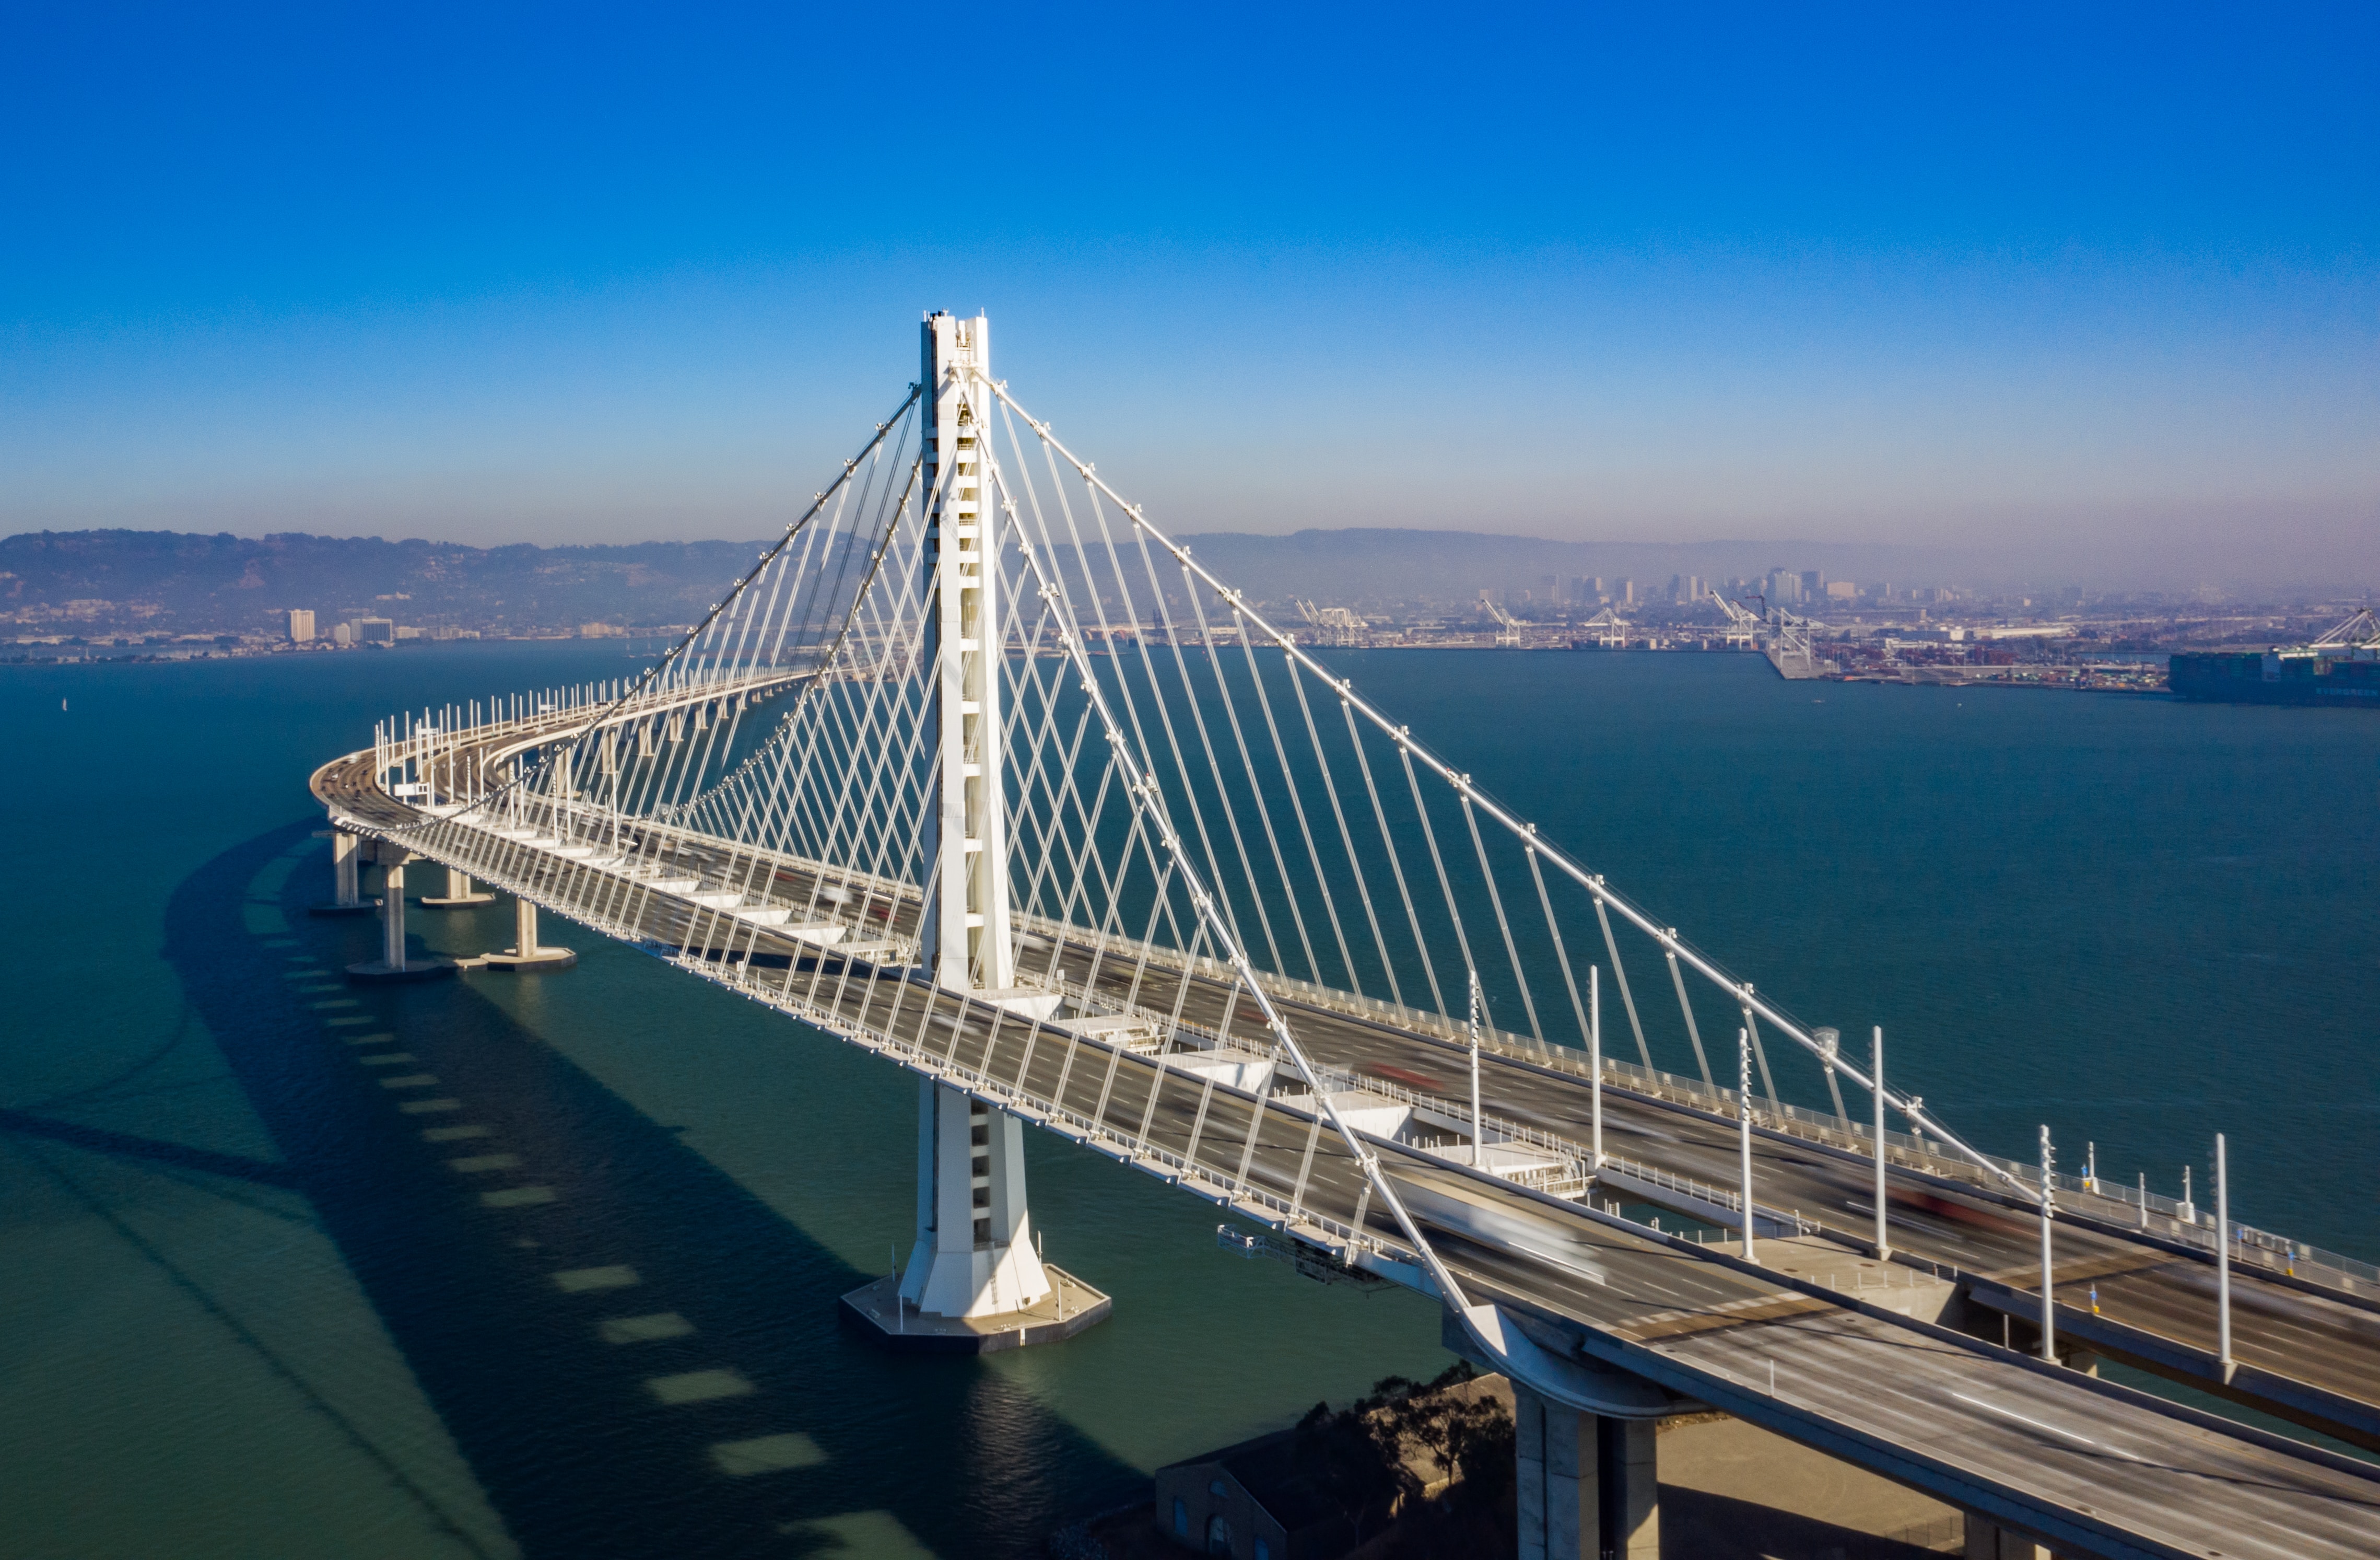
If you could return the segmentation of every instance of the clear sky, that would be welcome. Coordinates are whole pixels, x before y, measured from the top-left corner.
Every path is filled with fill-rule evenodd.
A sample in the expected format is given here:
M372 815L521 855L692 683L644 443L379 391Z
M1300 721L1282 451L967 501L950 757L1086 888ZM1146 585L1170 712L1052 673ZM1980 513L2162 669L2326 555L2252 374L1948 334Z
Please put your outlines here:
M0 54L0 530L111 525L547 542L765 534L891 407L914 372L920 310L990 311L997 370L1026 402L1178 530L1390 523L1593 539L1807 538L2113 551L2380 577L2379 7L1986 6L1439 7L385 6L18 6Z

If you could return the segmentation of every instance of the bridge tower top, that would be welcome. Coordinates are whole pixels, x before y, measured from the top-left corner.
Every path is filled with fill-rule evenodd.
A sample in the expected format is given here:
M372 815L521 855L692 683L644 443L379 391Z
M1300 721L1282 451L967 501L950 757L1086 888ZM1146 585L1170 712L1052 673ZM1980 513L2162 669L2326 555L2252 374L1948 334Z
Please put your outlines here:
M1005 632L1000 603L997 532L985 512L986 471L990 453L988 320L981 313L970 320L938 311L926 315L921 331L921 485L926 495L929 622L926 649L936 748L935 795L924 843L930 887L921 927L925 960L939 983L953 989L1004 991L1014 986L1000 672Z

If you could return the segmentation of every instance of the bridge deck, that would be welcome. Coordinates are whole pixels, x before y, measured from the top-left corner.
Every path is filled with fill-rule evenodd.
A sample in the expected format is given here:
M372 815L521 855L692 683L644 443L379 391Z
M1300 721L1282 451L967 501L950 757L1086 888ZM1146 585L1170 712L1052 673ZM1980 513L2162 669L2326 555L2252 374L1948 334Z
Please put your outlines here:
M2380 1314L2350 1299L2275 1281L2238 1265L2233 1274L2233 1357L2256 1372L2259 1390L2235 1395L2326 1432L2380 1450ZM2069 1218L2057 1228L2053 1283L2061 1327L2112 1352L2142 1356L2143 1345L2126 1348L2120 1327L2177 1347L2141 1363L2218 1386L2213 1262L2105 1225ZM1892 1168L1891 1241L1907 1257L1949 1272L1984 1277L2029 1300L2010 1307L2022 1316L2038 1317L2038 1220L1980 1185L1957 1185L1947 1164L1924 1172ZM1460 1113L1468 1113L1463 1052L1449 1042L1291 1000L1294 1030L1318 1062L1359 1074L1385 1072L1409 1093L1436 1095ZM1767 1131L1755 1138L1755 1185L1760 1207L1790 1212L1857 1247L1872 1233L1874 1161ZM1736 1126L1671 1102L1607 1086L1604 1114L1606 1152L1715 1187L1732 1188L1738 1175ZM1484 1054L1481 1096L1486 1114L1567 1140L1583 1157L1591 1134L1591 1089L1585 1077ZM1210 1030L1220 1024L1229 989L1202 980L1184 1006L1182 1019ZM1110 954L1098 987L1121 999L1133 979L1129 957ZM1090 949L1070 946L1062 962L1078 981L1089 973Z
M1402 1180L1455 1179L1532 1232L1522 1241L1436 1236L1458 1277L1490 1298L1591 1328L1589 1346L1662 1384L2083 1553L2207 1556L2371 1554L2380 1524L2380 1481L2355 1469L1950 1335L1888 1319L1683 1245L1559 1205L1375 1139ZM1355 1224L1393 1257L1402 1243L1366 1193L1361 1170L1297 1096L1269 1101L1182 1071L1179 1060L967 1002L894 968L833 953L690 899L705 887L757 888L794 908L815 903L807 869L637 825L638 877L458 819L439 824L380 792L360 755L318 773L316 789L337 813L432 856L673 957L737 989L1319 1244L1338 1245ZM1305 1006L1291 1020L1323 1066L1392 1066L1428 1078L1452 1063L1443 1042ZM1606 1131L1718 1183L1724 1131L1687 1112L1608 1091ZM1865 1168L1773 1139L1761 1145L1762 1203L1857 1213ZM1491 1057L1483 1083L1491 1112L1571 1137L1584 1136L1585 1080ZM1938 1211L1902 1225L1967 1270L2015 1269L2028 1247L2017 1235ZM1212 1030L1229 1021L1229 985L1196 978L1184 988L1182 1020ZM1106 994L1132 970L1094 971L1095 947L1067 938L1057 961L1070 981ZM2119 1237L2067 1236L2075 1262L2138 1253ZM914 933L915 900L895 903L876 927L894 939ZM2306 1346L2274 1328L2268 1346L2285 1358ZM2153 1290L2162 1261L2126 1274ZM675 892L654 886L656 877L702 885Z

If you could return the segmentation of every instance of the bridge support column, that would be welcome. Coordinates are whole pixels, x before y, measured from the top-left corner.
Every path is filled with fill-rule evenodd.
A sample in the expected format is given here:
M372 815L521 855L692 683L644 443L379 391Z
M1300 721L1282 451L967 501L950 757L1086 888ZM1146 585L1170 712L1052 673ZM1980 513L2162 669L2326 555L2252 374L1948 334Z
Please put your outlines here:
M917 1223L913 1252L903 1277L902 1298L919 1311L944 1316L978 1316L1026 1309L1050 1293L1050 1285L1036 1251L1025 1187L1021 1122L970 1096L929 1079L920 1079Z
M1518 1550L1523 1560L1659 1560L1657 1420L1618 1419L1581 1412L1514 1383L1516 1425Z
M406 904L404 867L401 863L385 868L382 905L383 950L382 962L391 969L401 969L406 961L406 936L405 924Z
M494 895L484 892L475 892L469 874L450 866L445 869L445 893L441 896L423 896L419 902L426 908L461 908L493 903Z
M911 1253L900 1273L843 1297L843 1313L888 1345L925 1352L978 1353L1062 1339L1099 1322L1112 1310L1110 1298L1040 1259L1026 1201L1022 1124L1017 1118L929 1078L920 1080L917 1227Z
M938 311L923 322L920 455L928 521L927 720L940 748L919 842L928 871L919 924L921 963L938 988L999 1007L1035 999L1015 991L1004 787L999 531L988 517L988 460L992 411L986 320L962 321ZM903 1272L842 1298L844 1315L892 1343L952 1352L978 1352L1067 1337L1106 1316L1111 1299L1040 1261L1027 1213L1020 1120L930 1079L921 1081L917 1218L913 1249Z
M421 981L452 974L456 966L442 957L410 960L407 958L405 920L405 854L396 847L382 847L385 859L383 890L381 903L383 945L382 959L348 965L346 974L352 980L379 982Z
M334 897L333 901L310 907L310 913L315 916L361 915L371 911L375 906L362 898L360 892L361 838L355 833L334 826L332 834L334 877Z
M469 962L472 967L516 972L554 972L574 967L577 958L574 950L540 945L537 906L526 897L516 896L516 940L514 948L484 955Z

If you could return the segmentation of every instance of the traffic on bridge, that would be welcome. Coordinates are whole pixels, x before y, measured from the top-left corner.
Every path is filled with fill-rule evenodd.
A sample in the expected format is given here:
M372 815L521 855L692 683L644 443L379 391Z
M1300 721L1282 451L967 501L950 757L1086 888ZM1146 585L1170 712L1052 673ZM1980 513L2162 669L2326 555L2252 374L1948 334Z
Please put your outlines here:
M1658 1554L1655 1422L1716 1408L1951 1503L2005 1554L2277 1557L2380 1554L2380 1470L2352 1456L2101 1380L2095 1361L2116 1359L2366 1450L2380 1450L2380 1273L2229 1219L2165 1203L2083 1173L1985 1154L1887 1071L1882 1030L1863 1048L1805 1023L1520 817L1163 534L991 377L986 320L926 319L918 382L831 484L669 656L634 680L396 717L312 780L338 836L336 909L367 910L358 864L368 849L384 869L385 951L357 980L434 979L453 967L409 956L402 923L407 863L443 867L450 900L492 885L520 903L517 945L492 959L536 965L539 909L662 958L919 1076L918 1225L899 1277L844 1301L888 1346L978 1349L1051 1342L1099 1322L1107 1297L1038 1259L1018 1141L1033 1125L1162 1178L1330 1276L1404 1285L1442 1301L1449 1347L1511 1378L1520 1407L1524 1554Z

